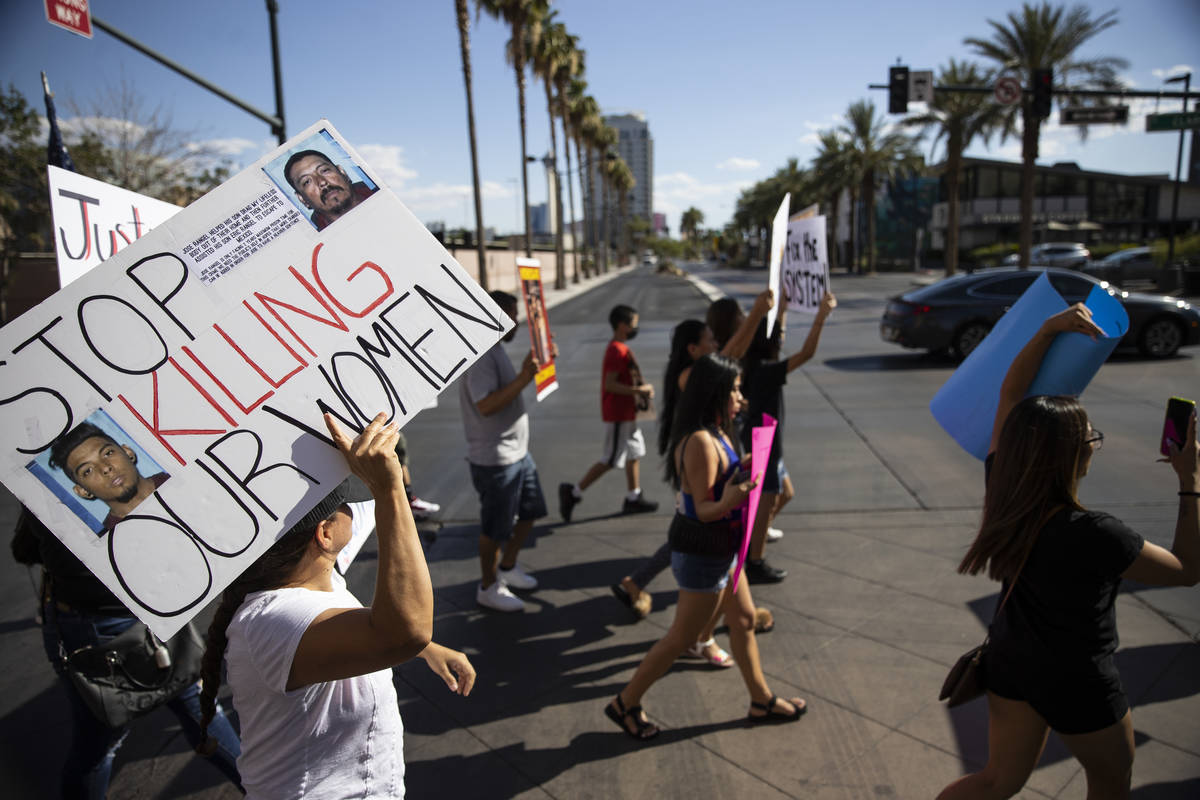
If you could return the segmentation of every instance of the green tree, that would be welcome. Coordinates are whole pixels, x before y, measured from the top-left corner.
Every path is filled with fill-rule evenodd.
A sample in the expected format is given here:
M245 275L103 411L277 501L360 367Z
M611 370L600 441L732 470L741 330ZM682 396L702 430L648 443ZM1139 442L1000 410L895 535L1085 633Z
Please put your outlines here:
M693 206L684 211L681 216L680 225L680 232L684 239L690 242L694 241L697 235L700 226L704 221L704 217L703 212Z
M579 167L579 178L581 193L581 209L583 214L585 251L591 253L585 261L590 261L590 270L594 272L598 264L593 247L598 238L598 229L596 223L595 188L592 184L595 173L594 162L594 136L602 122L597 101L586 93L586 81L579 79L572 81L569 93L569 114L576 145Z
M481 288L488 291L488 285L485 233L482 214L482 201L478 162L478 154L473 101L472 76L471 71L469 17L467 0L455 0L455 6L467 108L469 144L476 225L476 239L479 281Z
M926 133L933 132L932 147L945 140L947 203L948 216L944 247L945 273L948 277L956 273L958 259L960 206L959 201L960 179L963 153L977 137L987 144L996 132L1005 137L1013 131L1013 116L988 95L953 92L936 92L926 113L905 118L904 124L919 127ZM937 82L942 85L963 86L989 85L995 81L995 73L964 61L952 60L939 70Z
M557 85L555 78L559 70L572 56L573 44L564 24L555 21L556 11L549 10L541 22L541 37L535 42L529 42L529 51L532 55L533 71L542 81L545 91L550 134L550 156L554 161L553 197L547 199L547 203L553 203L557 222L555 234L557 266L555 278L555 289L566 288L566 274L564 240L564 225L560 173L557 166L558 153L556 123L561 104L556 101L555 92Z
M828 244L830 269L836 269L839 263L839 250L836 238L838 227L842 192L851 189L857 190L853 178L853 171L848 156L848 148L845 140L835 129L819 133L818 151L812 162L815 183L828 208Z
M578 37L565 32L563 47L563 55L553 75L558 103L558 114L563 127L564 153L567 167L564 181L567 186L570 211L570 226L572 233L573 265L573 283L580 283L579 248L579 238L576 231L574 191L571 176L572 172L571 145L573 137L571 129L574 120L570 92L575 81L581 77L584 71L584 51L578 48Z
M618 264L624 264L629 262L630 235L628 214L632 191L636 184L636 180L631 169L623 159L619 157L609 162L609 174L612 190L617 195L618 213L617 217L619 228L617 232L618 254Z
M847 140L847 158L864 204L864 214L867 219L867 272L874 272L876 268L875 217L875 198L882 181L893 178L902 172L913 170L920 163L913 138L896 130L889 130L885 117L877 114L874 102L859 99L847 108L846 123L840 127L840 132ZM858 267L858 259L855 253L854 266Z
M616 130L604 123L601 118L592 133L593 147L600 156L597 172L600 183L601 195L602 234L601 241L602 250L600 271L606 274L608 270L611 242L611 191L614 166L617 157L612 150L618 141L618 134Z
M988 20L992 35L990 39L968 37L963 42L979 55L994 61L1002 72L1016 72L1028 85L1032 85L1034 69L1052 69L1055 86L1069 87L1071 81L1082 81L1075 88L1114 88L1118 85L1117 70L1128 68L1128 61L1115 57L1079 58L1075 52L1087 41L1117 23L1115 9L1095 17L1087 7L1078 4L1069 9L1044 2L1040 5L1023 4L1021 11L1009 13L1004 21ZM1020 114L1022 125L1022 157L1019 252L1022 269L1028 267L1032 242L1034 175L1034 163L1038 155L1041 120L1034 115L1030 97L1025 95L1019 107L1010 108L1011 115Z
M525 99L526 81L525 69L528 58L527 47L529 43L536 43L541 34L540 23L547 0L477 0L477 7L496 19L508 24L511 29L511 37L507 45L507 60L514 69L518 96L520 139L520 164L524 217L525 249L526 257L532 257L532 240L529 207L528 190L526 132L526 103Z

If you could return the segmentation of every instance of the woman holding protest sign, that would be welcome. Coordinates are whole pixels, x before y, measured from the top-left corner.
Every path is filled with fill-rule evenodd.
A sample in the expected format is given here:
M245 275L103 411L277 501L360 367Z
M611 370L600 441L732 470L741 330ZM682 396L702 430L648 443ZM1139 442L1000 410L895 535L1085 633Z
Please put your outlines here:
M959 779L943 790L938 800L965 798L1007 798L1019 792L1040 758L1051 728L1085 768L1089 798L1129 798L1135 738L1130 709L1113 657L1118 644L1114 604L1122 577L1153 585L1195 585L1200 578L1200 472L1195 413L1191 415L1182 449L1173 443L1168 460L1178 480L1179 509L1173 544L1170 551L1147 541L1112 516L1083 508L1076 492L1104 438L1075 397L1025 396L1052 341L1062 332L1102 335L1086 305L1078 304L1048 319L1012 362L1003 383L985 468L986 489L981 527L957 571L973 575L985 570L1000 583L1005 599L990 626L982 663L983 684L988 691L989 759L983 770Z
M605 712L628 736L640 740L652 739L660 730L645 717L640 699L722 609L728 626L734 657L750 694L751 706L747 720L752 723L793 721L802 715L807 705L798 697L787 701L772 694L763 675L755 637L755 611L748 584L742 580L735 594L726 589L741 540L740 509L754 484L741 462L732 435L733 418L741 407L740 371L735 362L718 355L707 355L696 362L675 414L666 469L667 478L679 492L677 510L670 527L671 565L680 589L674 620L666 635L653 646L622 691L606 706Z
M307 514L226 589L209 631L203 671L206 721L219 684L222 658L242 725L242 753L238 766L249 798L403 797L402 727L390 668L418 655L459 694L469 694L475 673L465 655L431 643L433 590L404 487L402 470L395 452L398 428L380 413L353 442L329 414L324 417L334 443L374 498L378 553L375 599L364 609L335 570L336 556L351 537L350 484L345 482Z

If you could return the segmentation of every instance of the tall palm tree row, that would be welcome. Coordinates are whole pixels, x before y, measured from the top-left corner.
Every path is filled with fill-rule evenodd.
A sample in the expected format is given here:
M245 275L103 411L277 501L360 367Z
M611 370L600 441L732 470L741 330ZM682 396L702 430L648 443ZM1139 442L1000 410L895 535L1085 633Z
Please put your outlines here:
M1081 58L1075 53L1084 43L1117 23L1115 9L1094 17L1087 7L1079 4L1069 8L1044 2L1039 5L1024 3L1020 11L1008 13L1004 21L990 20L991 38L968 37L963 42L977 54L994 62L1001 72L1014 72L1031 86L1036 69L1052 69L1054 85L1065 87L1069 99L1069 89L1099 88L1110 89L1118 86L1117 71L1128 68L1128 62L1121 58L1107 56ZM1041 120L1034 114L1030 97L1024 97L1019 107L1013 106L1009 114L1020 114L1022 126L1022 164L1019 251L1021 268L1028 268L1032 244L1034 176L1034 162L1038 154ZM1078 85L1071 87L1071 81L1079 81Z
M946 157L945 177L948 216L944 247L945 275L954 275L958 264L960 206L959 201L960 179L963 152L979 137L986 145L997 131L1003 139L1012 133L1014 117L1005 106L997 105L989 95L938 91L928 106L928 112L906 118L904 125L920 127L925 132L934 132L932 147L944 140ZM960 86L991 85L996 77L995 72L964 61L952 60L938 72L938 84Z
M469 14L467 0L455 0L456 17L459 35L461 56L467 104L468 130L476 227L476 240L479 282L482 289L488 291L488 284L485 233L482 211L482 200L478 164L478 155L474 113L470 54Z
M566 161L565 182L567 186L570 211L570 229L572 233L573 267L573 283L580 283L579 255L579 237L576 230L574 193L572 180L571 141L572 137L570 129L572 118L568 93L572 84L584 71L584 51L578 48L578 37L565 32L564 28L564 55L553 74L552 79L555 85L557 101L557 113L563 128L563 149Z
M836 240L836 232L838 228L842 192L852 183L852 171L848 155L848 144L842 135L836 130L828 130L819 133L818 151L812 162L815 183L819 186L827 207L828 230L834 233L829 238L828 256L830 269L836 269L840 264L839 250Z
M563 289L566 285L565 254L563 231L563 219L560 182L558 178L561 174L557 167L558 150L557 146L556 121L559 106L555 99L555 75L561 66L569 57L570 44L565 25L554 20L558 13L545 6L546 12L541 25L541 35L538 40L528 42L528 50L532 59L534 74L540 78L544 86L550 130L550 151L548 156L553 162L551 192L553 196L547 198L547 205L553 204L556 222L555 238L556 243L555 289Z

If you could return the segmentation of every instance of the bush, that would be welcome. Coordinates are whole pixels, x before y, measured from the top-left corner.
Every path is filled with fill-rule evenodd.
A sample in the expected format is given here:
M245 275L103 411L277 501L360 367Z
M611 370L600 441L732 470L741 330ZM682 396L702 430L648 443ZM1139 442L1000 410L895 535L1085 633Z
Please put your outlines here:
M1194 263L1200 262L1200 233L1189 235L1177 236L1175 240L1175 258L1176 262L1184 261ZM1168 239L1156 239L1150 245L1155 264L1161 265L1165 264L1168 250Z
M1019 248L1016 244L1000 242L971 249L967 254L966 261L980 267L986 267L999 266L1005 257L1018 252Z

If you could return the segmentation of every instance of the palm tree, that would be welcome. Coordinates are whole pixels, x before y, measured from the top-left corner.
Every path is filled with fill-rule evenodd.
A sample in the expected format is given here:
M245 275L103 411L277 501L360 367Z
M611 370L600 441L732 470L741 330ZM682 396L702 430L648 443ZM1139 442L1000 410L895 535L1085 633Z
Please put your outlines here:
M618 157L611 151L619 138L616 130L601 121L595 132L594 139L595 148L603 156L598 171L601 187L601 213L603 218L602 227L602 253L601 272L606 274L608 270L611 235L611 210L609 197L614 164Z
M828 211L829 266L831 270L837 268L839 261L839 250L837 239L841 195L843 191L853 187L852 172L848 157L848 148L845 139L835 130L819 132L819 149L813 161L814 183L820 186L827 199Z
M556 239L556 262L555 289L562 289L566 287L564 236L561 190L557 165L558 154L556 128L559 105L555 100L556 74L570 56L572 46L564 24L553 21L558 12L550 10L542 21L542 34L537 43L530 42L534 73L542 79L545 90L548 117L550 128L550 157L554 159L554 170L553 198L547 198L548 203L553 203L557 222Z
M575 137L581 193L581 207L583 218L585 253L591 250L590 271L594 272L597 264L593 246L596 236L594 188L592 184L593 175L593 150L592 139L595 131L601 123L599 106L594 97L586 94L586 81L578 80L572 82L570 89L570 108L571 126ZM585 273L590 270L585 263Z
M527 58L526 43L537 41L541 34L540 21L547 0L477 0L477 8L487 12L491 16L510 25L512 34L507 46L507 58L515 72L518 96L521 155L520 170L522 187L526 257L532 257L532 240L529 210L526 137L525 90L526 85L525 68Z
M1012 130L1013 118L1004 106L997 105L988 95L953 92L936 92L925 114L905 118L904 125L921 127L924 132L934 131L932 147L945 138L946 156L945 178L946 182L948 219L944 247L945 273L948 277L956 272L958 257L959 225L959 183L963 153L978 136L987 145L994 133L999 132L1005 138ZM991 85L997 75L972 63L951 59L948 65L939 69L938 84L954 86Z
M680 225L680 232L683 237L690 242L694 242L698 232L699 226L703 224L704 218L703 212L693 206L684 211L681 216Z
M572 105L569 93L573 84L584 71L584 51L578 48L578 37L566 33L564 44L564 56L553 76L558 102L558 114L563 126L564 151L566 159L566 181L570 211L570 226L572 233L573 269L573 283L580 283L579 254L579 238L576 233L574 193L572 180L571 143Z
M618 264L627 263L629 258L629 240L628 209L631 193L636 184L636 180L631 169L623 159L619 157L610 162L611 166L609 172L613 190L616 194L618 199Z
M488 291L488 284L485 237L482 216L482 207L473 101L470 54L469 19L467 0L455 0L455 4L460 43L460 47L467 103L468 129L476 223L476 236L479 284L483 290Z
M877 115L874 103L865 99L851 103L847 111L845 124L839 130L848 140L848 157L864 203L864 214L867 219L867 271L874 273L876 266L875 227L875 195L882 181L914 168L919 160L912 137L896 131L888 131L885 116Z
M1089 9L1080 4L1069 9L1044 2L1039 6L1024 3L1020 12L1009 12L1005 22L987 20L992 29L992 39L969 37L963 41L978 54L995 62L1002 71L1018 72L1032 86L1035 69L1051 69L1057 85L1066 87L1072 79L1083 79L1080 88L1088 85L1111 89L1117 85L1117 71L1128 67L1128 61L1115 57L1077 58L1075 52L1083 43L1117 23L1115 9L1093 18ZM1038 153L1041 120L1034 115L1030 97L1023 97L1019 111L1022 122L1022 177L1021 181L1019 254L1022 268L1028 267L1032 240L1034 177L1034 163ZM1008 112L1015 117L1016 107Z

